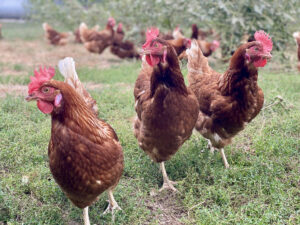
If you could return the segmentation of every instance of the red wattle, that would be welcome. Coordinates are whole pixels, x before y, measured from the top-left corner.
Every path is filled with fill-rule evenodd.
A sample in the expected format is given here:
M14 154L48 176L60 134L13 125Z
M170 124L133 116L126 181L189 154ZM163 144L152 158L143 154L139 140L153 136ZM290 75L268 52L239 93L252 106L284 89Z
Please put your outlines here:
M146 55L146 60L149 65L152 66L152 63L149 55Z
M260 60L254 61L253 64L255 67L264 67L267 63L267 59L262 59Z
M149 65L153 67L153 66L157 65L160 61L160 58L159 57L150 55L146 55L146 60Z
M53 110L54 108L53 104L40 100L38 100L37 103L37 105L40 111L46 114L50 114Z

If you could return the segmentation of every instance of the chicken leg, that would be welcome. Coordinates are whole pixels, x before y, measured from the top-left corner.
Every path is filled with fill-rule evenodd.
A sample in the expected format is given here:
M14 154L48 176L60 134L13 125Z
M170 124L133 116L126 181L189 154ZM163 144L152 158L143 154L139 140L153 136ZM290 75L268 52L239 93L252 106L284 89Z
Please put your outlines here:
M88 212L88 207L86 207L83 209L83 213L84 225L90 225L89 217Z
M223 162L226 169L230 168L229 167L229 166L226 156L224 152L224 148L221 148L220 151ZM212 145L211 141L209 139L208 141L208 146L210 149L210 151L213 155L215 150L215 149Z
M114 211L117 210L122 210L118 205L118 204L115 200L113 194L112 189L110 189L108 190L109 204L107 208L104 212L103 215L108 214L106 213L111 212L112 214L112 219L114 222Z
M229 164L228 164L226 156L224 152L224 148L221 148L220 151L223 162L226 169L228 169L229 168Z
M208 139L208 146L210 149L210 151L213 155L215 150L215 149L212 145L211 141Z
M164 164L164 162L162 162L161 161L160 166L162 172L163 178L163 185L159 190L159 192L163 191L165 189L169 189L175 192L177 192L177 190L173 185L177 184L175 183L177 182L174 182L170 180L169 180Z

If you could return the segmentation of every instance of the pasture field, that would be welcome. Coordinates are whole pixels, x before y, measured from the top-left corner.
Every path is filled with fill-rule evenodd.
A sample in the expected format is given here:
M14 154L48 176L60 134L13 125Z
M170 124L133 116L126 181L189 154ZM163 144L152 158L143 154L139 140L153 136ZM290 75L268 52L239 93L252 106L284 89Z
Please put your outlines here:
M114 193L117 201L123 210L116 213L114 224L173 224L300 224L300 76L294 68L287 73L273 68L278 62L272 62L267 68L259 70L259 84L265 93L265 105L259 115L236 137L231 145L225 148L230 169L224 169L220 153L210 154L206 141L196 131L170 161L166 162L166 169L170 178L178 182L177 188L180 193L157 192L162 183L162 177L158 164L153 163L139 147L133 133L133 121L135 116L133 92L134 83L140 68L140 61L123 61L113 56L107 51L100 56L89 53L80 45L73 44L63 47L52 47L43 40L40 24L7 24L3 26L4 39L0 41L1 56L0 61L0 224L83 224L82 211L70 203L53 179L48 166L47 148L50 136L50 117L41 113L34 102L28 103L23 99L27 93L27 85L34 68L43 64L55 66L61 57L72 56L78 64L78 75L98 104L101 118L110 123L117 133L124 151L125 163L124 173ZM90 219L92 224L113 224L111 214L101 215L107 205L107 194L102 194L97 202L90 207ZM213 63L219 70L227 66ZM186 65L182 66L186 75ZM58 73L55 78L62 79Z

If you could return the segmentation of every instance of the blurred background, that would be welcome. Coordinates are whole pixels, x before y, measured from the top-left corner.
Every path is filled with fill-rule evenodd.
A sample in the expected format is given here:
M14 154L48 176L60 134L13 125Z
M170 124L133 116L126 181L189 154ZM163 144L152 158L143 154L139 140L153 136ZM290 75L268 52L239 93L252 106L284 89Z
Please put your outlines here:
M179 25L185 34L190 33L190 28L191 24L196 23L199 28L207 29L212 28L220 35L222 42L222 53L226 55L230 53L229 50L237 46L244 34L252 34L257 30L262 29L271 34L272 38L277 50L284 50L288 44L293 42L292 33L298 29L297 25L300 21L300 1L296 0L291 0L287 1L281 0L245 0L241 1L211 0L204 1L194 0L156 0L152 1L138 0L52 0L0 0L0 18L21 19L28 21L43 22L47 22L53 26L73 30L83 21L90 26L97 24L104 27L109 16L113 16L117 21L121 21L125 27L126 31L126 36L136 40L140 38L140 31L145 29L150 26L157 26L163 31L170 30ZM282 57L286 57L282 51Z

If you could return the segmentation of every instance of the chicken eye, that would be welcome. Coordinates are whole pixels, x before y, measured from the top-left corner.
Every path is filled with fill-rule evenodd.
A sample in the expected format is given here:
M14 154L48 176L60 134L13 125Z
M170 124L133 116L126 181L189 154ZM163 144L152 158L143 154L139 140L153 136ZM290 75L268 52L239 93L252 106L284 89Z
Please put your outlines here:
M44 87L42 90L43 93L47 93L51 90L47 87Z

